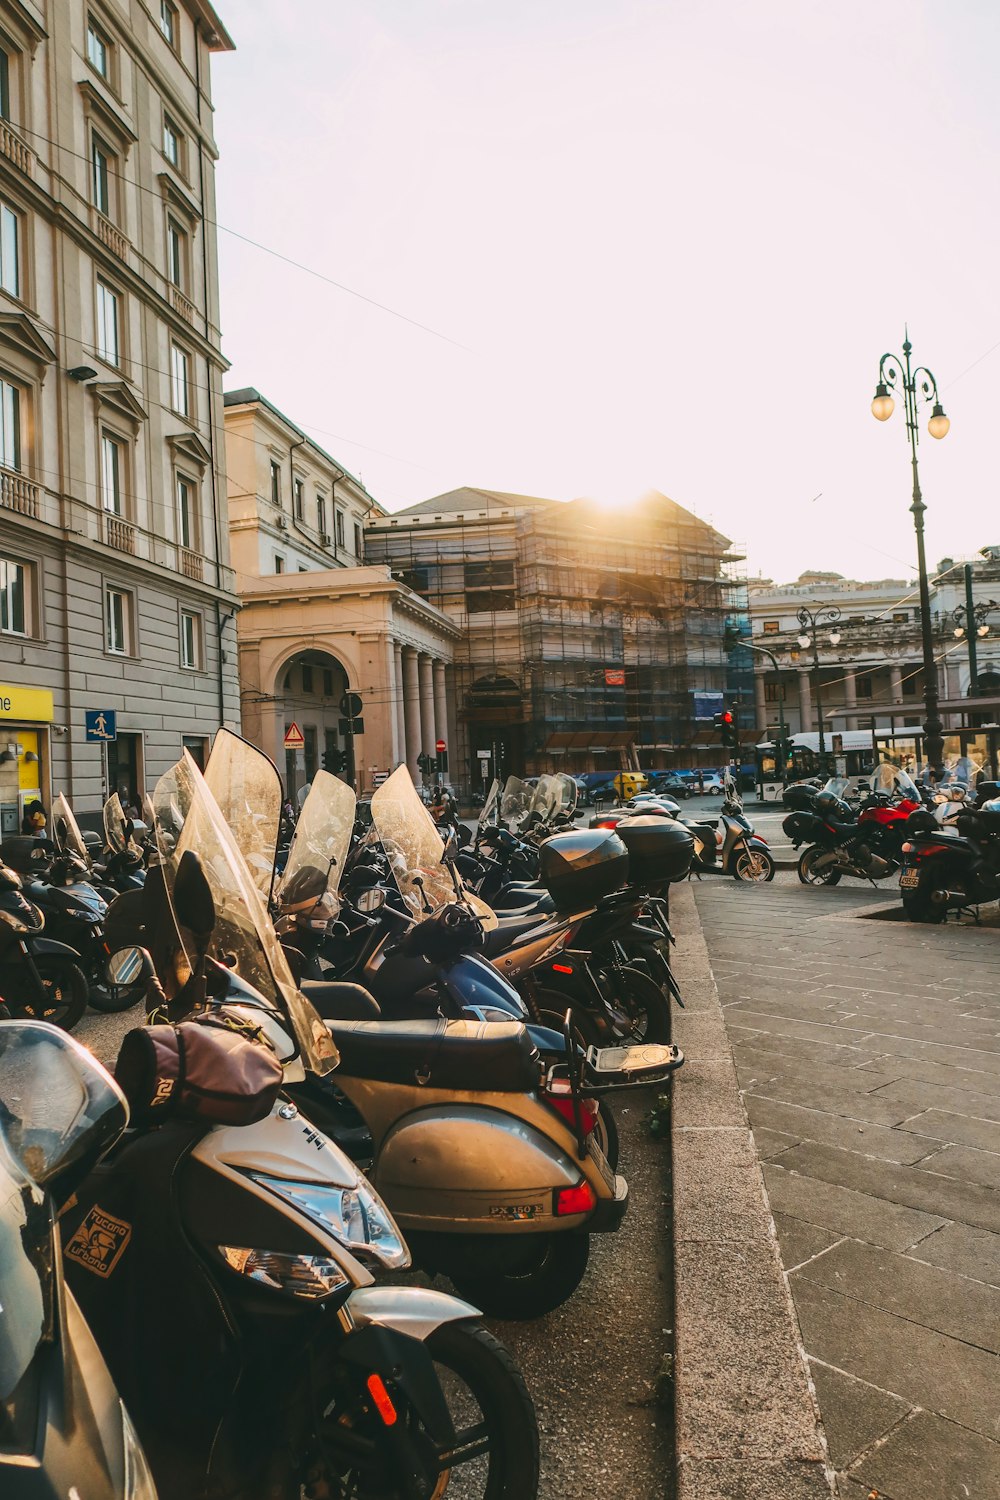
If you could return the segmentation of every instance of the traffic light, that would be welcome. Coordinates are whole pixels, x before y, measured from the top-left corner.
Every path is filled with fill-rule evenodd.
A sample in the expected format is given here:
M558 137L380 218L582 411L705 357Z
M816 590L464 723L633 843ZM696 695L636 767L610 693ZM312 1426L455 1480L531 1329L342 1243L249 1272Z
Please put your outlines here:
M347 769L348 759L346 750L333 749L322 752L323 770L333 773L338 773Z
M420 771L426 774L432 773L435 769L436 765L436 761L434 757L422 751L417 758L417 765Z
M729 748L738 748L738 732L734 715L731 710L726 709L714 716L714 726L720 733L722 746Z

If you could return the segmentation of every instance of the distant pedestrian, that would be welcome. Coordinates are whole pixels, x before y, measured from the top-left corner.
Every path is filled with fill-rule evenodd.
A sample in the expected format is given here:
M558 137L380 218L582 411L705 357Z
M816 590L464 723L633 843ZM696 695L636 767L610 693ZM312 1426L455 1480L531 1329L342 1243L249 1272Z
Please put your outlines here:
M698 768L698 792L701 796L704 792L704 773L702 768Z
M45 836L46 824L46 817L43 805L39 800L35 799L25 805L22 821L22 834L41 838Z

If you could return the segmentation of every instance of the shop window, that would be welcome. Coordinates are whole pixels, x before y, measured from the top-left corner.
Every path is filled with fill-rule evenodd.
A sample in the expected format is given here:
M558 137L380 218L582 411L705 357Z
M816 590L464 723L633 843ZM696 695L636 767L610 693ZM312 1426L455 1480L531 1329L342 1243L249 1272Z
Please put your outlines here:
M189 611L181 611L180 623L181 666L190 669L199 670L202 666L202 622L199 614Z
M118 655L132 655L133 630L132 609L133 601L131 595L128 591L108 586L105 591L105 611L106 649L108 653Z
M31 572L28 565L8 558L0 557L0 633L22 635L30 635L30 596Z

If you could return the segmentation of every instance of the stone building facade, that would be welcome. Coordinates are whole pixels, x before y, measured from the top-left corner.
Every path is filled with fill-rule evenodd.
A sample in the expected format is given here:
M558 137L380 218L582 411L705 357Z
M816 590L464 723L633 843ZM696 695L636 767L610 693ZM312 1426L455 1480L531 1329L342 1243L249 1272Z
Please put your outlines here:
M234 591L226 526L219 314L210 64L233 45L208 0L0 0L0 818L3 834L16 825L26 796L66 790L80 814L96 814L106 784L139 797L187 745L201 757L219 724L239 725ZM87 740L86 715L116 713L118 739L104 743Z

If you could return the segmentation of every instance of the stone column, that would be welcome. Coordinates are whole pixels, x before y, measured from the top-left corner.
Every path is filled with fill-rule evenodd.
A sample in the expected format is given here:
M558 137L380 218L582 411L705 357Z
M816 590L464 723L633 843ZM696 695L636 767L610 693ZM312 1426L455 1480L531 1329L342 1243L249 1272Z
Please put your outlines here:
M856 676L854 672L848 672L845 677L844 686L845 707L850 711L857 708ZM856 715L849 713L846 719L846 730L855 730L859 727Z
M757 721L758 737L763 738L767 732L767 708L765 694L765 673L756 671L754 679L755 705Z
M433 683L435 718L435 739L445 739L450 757L453 750L448 729L448 722L445 665L443 661L435 659L433 663ZM433 744L429 749L434 750Z
M402 652L402 662L404 701L406 763L415 782L419 781L420 774L416 759L421 750L420 691L418 653L413 648L405 647Z
M457 711L458 707L455 668L450 665L445 668L446 717L449 760L449 779L453 782L462 781L467 784L470 774L477 775L479 770L473 766L471 774L463 758L463 748L460 742L460 735Z
M810 676L809 669L799 670L799 695L801 732L811 732L813 728L812 717Z
M393 642L394 668L394 714L396 729L395 733L396 757L392 769L407 759L407 748L404 703L403 648L398 642Z
M890 698L894 704L901 702L903 694L902 679L902 668L898 665L892 665L889 670ZM898 711L889 709L890 715Z
M419 653L419 664L420 720L421 726L421 750L433 756L436 737L433 668L432 658L427 653Z

